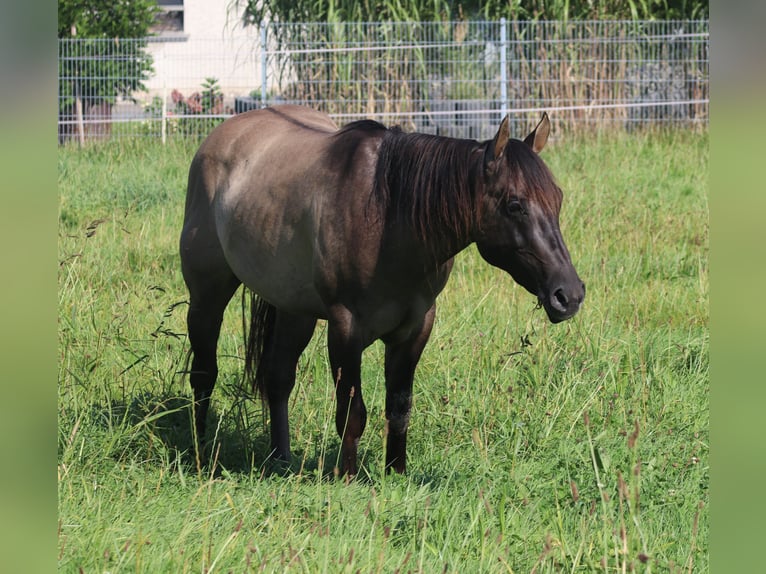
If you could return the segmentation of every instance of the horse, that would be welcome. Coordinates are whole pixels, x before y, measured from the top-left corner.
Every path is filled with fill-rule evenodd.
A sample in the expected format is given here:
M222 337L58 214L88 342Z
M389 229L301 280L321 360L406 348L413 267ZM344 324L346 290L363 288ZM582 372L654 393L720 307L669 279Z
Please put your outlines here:
M295 384L297 363L320 319L327 322L327 349L337 396L335 424L340 440L340 473L352 477L358 472L357 450L367 419L360 378L362 351L378 339L384 343L386 442L385 470L404 474L414 372L434 325L436 299L448 281L456 255L474 242L485 261L503 270L535 297L553 324L575 316L585 296L585 286L575 270L558 226L563 194L539 154L548 139L551 124L546 113L523 141L510 138L508 115L501 122L494 138L483 142L402 131L371 120L356 121L339 128L328 115L304 106L278 105L235 115L213 129L197 150L190 167L180 248L181 270L189 292L187 324L192 357L190 376L198 453L202 451L208 410L218 371L216 351L224 310L242 283L252 298L250 328L245 337L245 369L269 411L271 457L290 461L288 398Z

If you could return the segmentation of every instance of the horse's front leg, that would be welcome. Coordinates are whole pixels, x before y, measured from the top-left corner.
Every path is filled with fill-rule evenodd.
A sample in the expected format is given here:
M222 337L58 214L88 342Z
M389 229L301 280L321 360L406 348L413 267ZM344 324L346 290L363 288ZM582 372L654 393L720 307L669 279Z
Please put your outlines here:
M406 469L406 444L412 401L412 391L415 369L431 333L435 315L435 304L426 313L421 322L406 339L400 341L394 340L386 342L385 365L386 400L385 408L388 430L386 456L386 470L392 469L399 473L404 473Z
M366 425L367 412L363 401L361 387L361 359L363 348L363 341L356 328L353 316L346 308L335 309L328 323L328 350L332 372L336 387L337 408L336 413L336 429L342 441L341 452L341 473L353 477L357 472L357 453L359 441Z

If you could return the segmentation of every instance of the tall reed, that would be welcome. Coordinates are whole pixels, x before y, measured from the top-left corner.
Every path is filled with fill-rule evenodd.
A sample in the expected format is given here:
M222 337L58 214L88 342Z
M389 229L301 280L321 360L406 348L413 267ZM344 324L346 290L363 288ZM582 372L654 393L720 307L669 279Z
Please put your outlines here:
M457 20L430 22L339 22L270 25L269 32L282 47L273 65L280 69L278 93L282 101L312 105L344 119L382 115L386 122L457 137L487 138L503 108L509 110L540 109L554 110L558 128L623 124L629 127L650 120L705 123L707 114L708 82L708 38L706 21L653 22L631 21L542 21L518 20L499 22ZM517 130L525 129L538 113L516 114ZM500 98L504 80L507 99ZM507 32L503 43L502 25Z

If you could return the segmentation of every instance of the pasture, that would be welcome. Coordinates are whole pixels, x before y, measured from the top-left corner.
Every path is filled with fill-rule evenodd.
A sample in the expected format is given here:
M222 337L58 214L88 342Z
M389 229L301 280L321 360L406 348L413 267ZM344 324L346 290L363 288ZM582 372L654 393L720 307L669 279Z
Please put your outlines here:
M287 469L269 465L267 423L259 401L242 382L242 320L238 294L227 311L220 341L220 372L208 427L216 442L215 465L200 469L193 463L189 380L184 376L186 296L177 251L188 167L196 144L119 144L59 151L58 320L58 564L61 572L703 572L708 570L709 468L707 133L678 131L552 138L542 155L565 192L560 226L588 293L580 313L570 321L552 326L531 296L502 272L486 265L473 247L458 256L452 278L438 301L435 327L416 374L406 476L385 475L382 345L366 350L362 376L370 418L360 445L360 475L350 484L334 478L340 444L334 428L334 393L321 322L301 361L291 403L293 462Z

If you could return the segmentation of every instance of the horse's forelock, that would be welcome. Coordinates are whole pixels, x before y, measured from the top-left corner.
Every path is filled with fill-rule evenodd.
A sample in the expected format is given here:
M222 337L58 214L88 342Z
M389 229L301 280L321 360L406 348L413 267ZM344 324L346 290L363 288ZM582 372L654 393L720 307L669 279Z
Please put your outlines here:
M510 140L507 154L509 166L513 184L509 189L513 189L517 192L523 190L524 194L532 201L539 204L549 215L556 215L561 207L562 193L548 167L539 156L526 143L516 140Z

